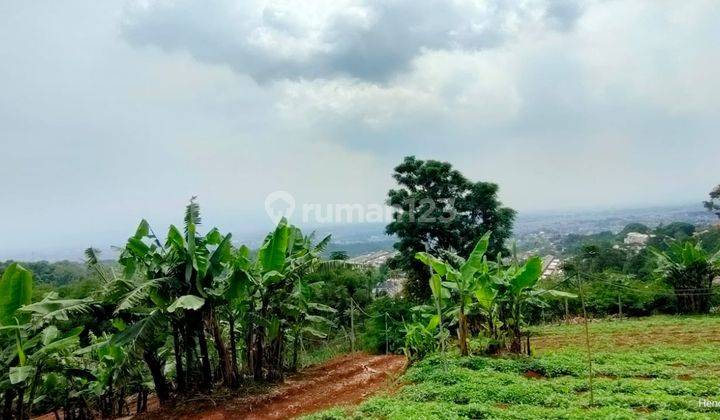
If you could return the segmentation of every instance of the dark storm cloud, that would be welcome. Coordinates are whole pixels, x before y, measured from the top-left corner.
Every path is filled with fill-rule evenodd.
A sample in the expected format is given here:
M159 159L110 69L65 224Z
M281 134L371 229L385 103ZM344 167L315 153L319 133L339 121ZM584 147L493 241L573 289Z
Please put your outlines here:
M484 2L434 0L418 2L409 0L352 2L345 4L334 2L319 6L317 13L306 13L310 3L295 2L284 5L228 0L212 0L204 2L181 1L156 3L128 10L123 30L126 39L135 45L150 45L169 51L185 51L199 61L230 66L236 72L246 74L260 82L282 79L325 79L340 76L348 76L375 82L385 82L408 69L413 59L426 50L459 50L476 51L501 45L514 37L519 27L535 26L560 31L570 30L582 12L574 0L546 1L519 3L496 0Z

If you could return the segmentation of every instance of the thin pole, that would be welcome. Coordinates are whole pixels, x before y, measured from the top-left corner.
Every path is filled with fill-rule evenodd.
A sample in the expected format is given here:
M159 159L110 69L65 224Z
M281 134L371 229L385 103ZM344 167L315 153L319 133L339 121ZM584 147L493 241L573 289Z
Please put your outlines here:
M593 380L593 374L592 355L590 343L589 332L586 307L582 285L582 281L578 278L579 286L579 291L582 307L583 312L585 333L587 352L587 357L589 376L590 406L594 405Z
M622 302L620 294L618 294L618 300L619 314L619 318L621 321L623 317L622 306Z
M350 304L351 324L351 352L355 352L355 339L354 318L354 306L353 301L351 298Z
M389 352L389 347L388 328L388 314L386 311L385 316L385 339L386 337L385 344L385 354L388 354Z

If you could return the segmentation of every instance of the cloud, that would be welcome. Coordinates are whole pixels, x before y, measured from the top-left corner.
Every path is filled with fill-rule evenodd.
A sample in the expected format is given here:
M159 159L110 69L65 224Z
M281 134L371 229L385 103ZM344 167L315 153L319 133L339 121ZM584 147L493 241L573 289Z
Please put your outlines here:
M450 161L470 178L499 182L503 201L521 211L579 206L618 206L700 201L717 182L717 158L720 154L720 81L715 74L720 62L720 4L715 0L684 2L648 0L579 1L547 0L493 1L360 1L350 0L293 2L160 0L148 1L42 3L13 0L0 3L0 62L13 64L0 67L0 141L4 159L0 169L6 199L1 217L5 243L0 237L0 260L19 248L34 250L43 245L74 248L76 258L87 245L120 244L142 216L159 229L180 219L188 196L199 195L208 224L216 224L240 234L244 229L264 230L268 221L263 205L268 192L289 190L300 203L381 203L392 184L391 171L405 154Z
M278 109L285 118L306 124L310 123L325 127L360 126L376 133L386 129L424 120L447 120L458 123L470 118L483 126L505 123L515 117L521 106L521 99L517 90L514 71L517 66L507 55L491 52L477 54L458 51L428 51L413 60L411 67L403 77L388 85L381 85L353 78L337 78L329 80L278 81L276 88L279 98Z
M329 79L337 77L349 77L375 82L386 82L409 69L414 60L428 51L478 51L497 47L516 38L520 33L570 30L581 15L581 9L575 0L536 0L523 2L455 0L430 0L421 2L408 0L377 1L345 0L303 2L293 1L274 2L254 0L212 0L201 2L177 1L139 2L128 8L123 27L124 36L135 45L152 45L168 51L185 51L201 62L225 65L260 82L288 79Z

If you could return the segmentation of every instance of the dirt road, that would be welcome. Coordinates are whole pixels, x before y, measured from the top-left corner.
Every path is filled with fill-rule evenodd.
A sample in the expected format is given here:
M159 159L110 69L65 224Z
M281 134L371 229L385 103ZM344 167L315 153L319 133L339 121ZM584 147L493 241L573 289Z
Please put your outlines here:
M285 419L311 413L339 405L346 405L358 403L370 395L381 390L390 388L405 367L406 361L403 356L391 355L383 355L375 356L362 353L355 353L333 359L323 364L311 367L286 379L285 383L274 388L268 393L224 401L217 406L199 410L187 411L176 409L171 412L158 411L141 417L155 419L165 418L214 420L235 419Z

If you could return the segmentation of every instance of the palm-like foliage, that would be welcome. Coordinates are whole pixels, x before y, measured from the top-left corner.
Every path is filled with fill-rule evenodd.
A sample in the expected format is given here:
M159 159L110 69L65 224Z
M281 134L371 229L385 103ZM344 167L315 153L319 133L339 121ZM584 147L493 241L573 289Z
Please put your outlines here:
M488 329L493 338L497 338L497 322L511 339L510 351L520 352L521 329L525 305L531 304L542 305L540 298L543 294L561 295L567 297L575 296L560 291L539 289L537 285L542 271L542 263L538 257L531 258L521 266L515 261L507 267L499 263L490 263L485 256L491 233L487 233L477 242L467 261L451 252L446 252L446 258L442 259L424 252L417 253L415 257L429 267L432 272L430 284L435 305L437 321L431 324L438 326L442 338L444 312L458 322L458 344L462 355L468 355L467 341L469 336L467 315L470 310L477 308L488 319ZM450 306L445 305L450 302Z
M56 292L32 304L32 275L20 266L12 265L5 270L0 286L0 388L9 411L15 407L17 417L28 416L34 401L51 410L64 406L66 418L87 417L92 410L106 417L129 415L126 396L136 392L140 412L149 391L155 391L162 404L172 393L207 392L219 383L232 388L240 383L238 352L244 351L245 370L259 380L282 378L284 370L296 368L299 343L304 335L323 337L331 322L322 315L335 310L315 300L320 283L307 281L309 274L346 265L340 261L323 261L319 256L329 242L329 236L317 242L283 219L253 256L247 247L234 248L230 236L214 228L203 234L198 231L201 220L199 205L192 199L185 211L183 228L170 226L163 242L157 237L146 220L142 220L120 251L121 274L103 265L97 250L90 248L85 253L87 266L102 279L101 287L85 299L61 299ZM11 416L3 409L3 418Z
M720 274L720 251L712 256L703 249L699 243L671 241L666 252L655 249L651 250L655 255L657 264L656 273L668 284L674 288L677 301L677 307L680 312L687 313L707 313L710 309L710 298L713 278Z
M263 361L267 359L268 377L272 380L282 376L284 347L284 342L290 331L293 339L293 349L296 354L297 341L303 331L309 331L308 321L314 319L309 311L314 305L306 300L307 286L304 282L304 278L317 270L325 268L328 264L321 262L319 255L329 241L329 237L324 238L316 245L312 245L312 236L304 236L299 228L289 225L284 218L272 233L268 234L254 259L249 259L249 249L242 248L236 252L232 273L229 279L226 295L231 300L249 300L250 308L257 309L246 311L247 317L245 322L249 331L246 343L249 354L247 358L249 368L257 380L263 377ZM269 347L266 353L266 338L269 342Z

